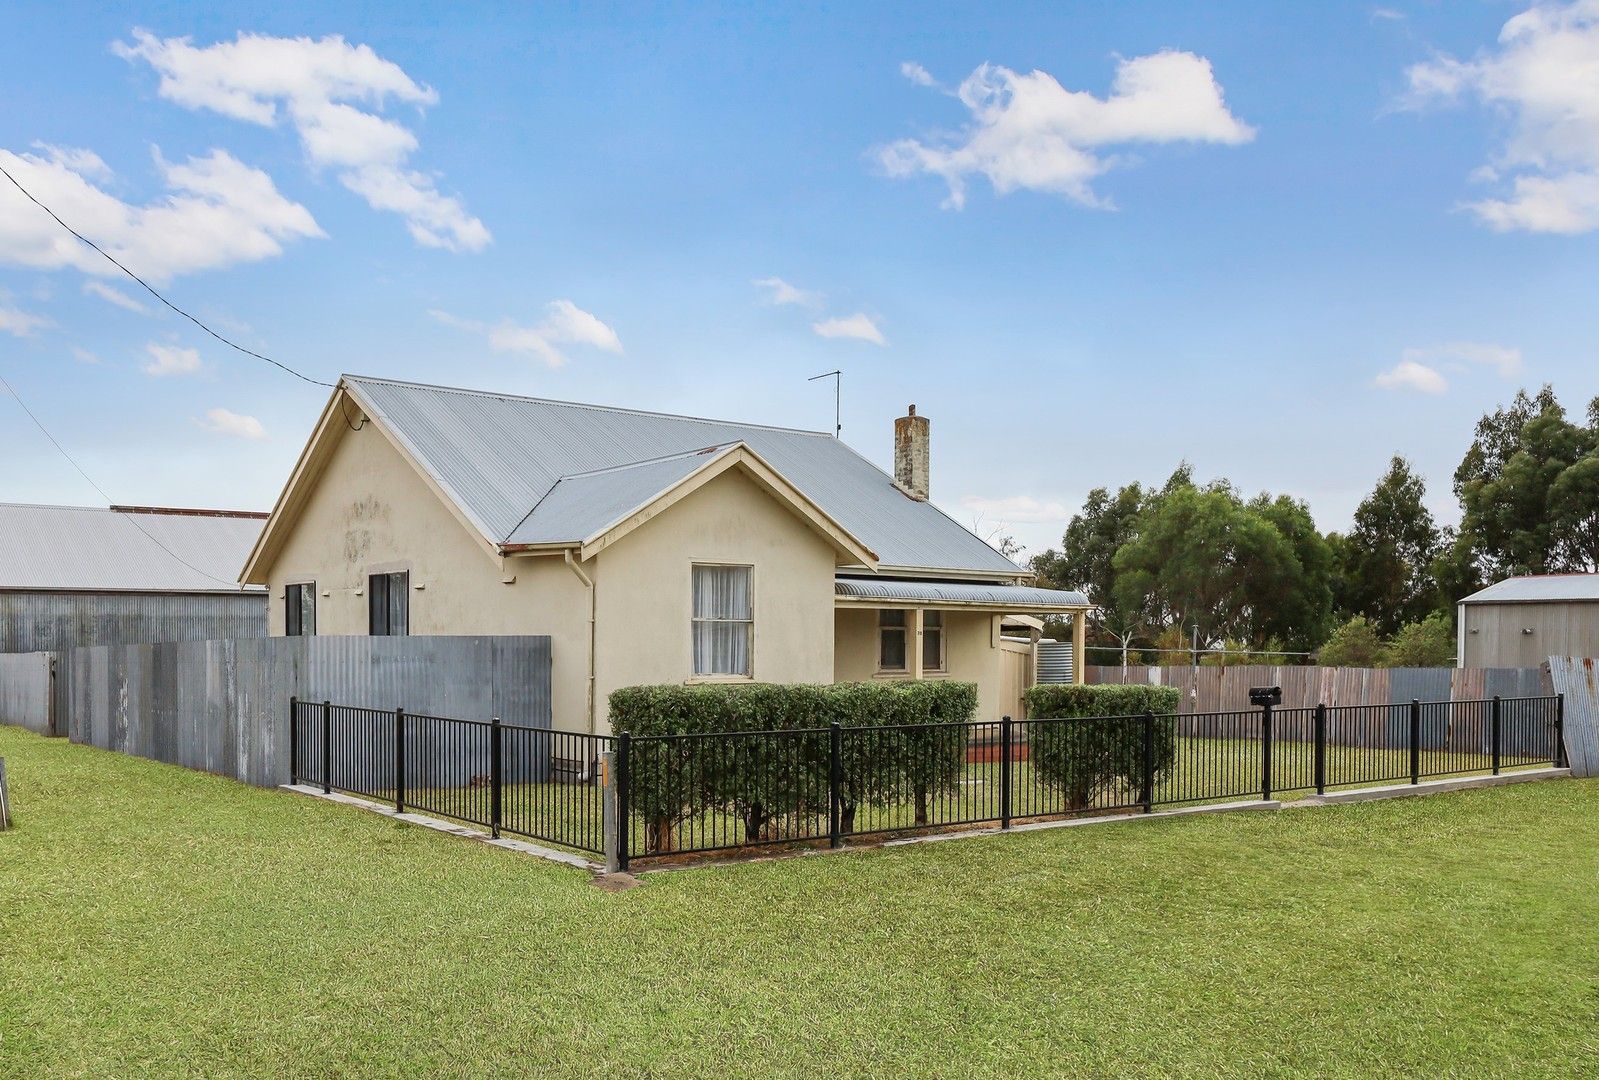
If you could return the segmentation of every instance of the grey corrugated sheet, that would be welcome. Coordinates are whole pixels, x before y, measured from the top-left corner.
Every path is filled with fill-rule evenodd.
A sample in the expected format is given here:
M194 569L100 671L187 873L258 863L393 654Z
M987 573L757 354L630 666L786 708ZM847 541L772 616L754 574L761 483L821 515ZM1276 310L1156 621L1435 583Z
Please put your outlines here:
M714 451L682 455L599 472L564 478L557 482L523 523L510 534L507 544L559 543L589 538L631 512L641 508L666 489L720 456Z
M889 476L830 434L739 424L345 375L344 380L371 414L379 417L489 537L504 543L560 478L741 441L879 557L881 565L986 572L1001 577L1022 573L1018 567L933 505L904 496Z
M96 645L235 638L259 638L268 635L268 599L264 590L253 589L242 593L181 593L0 591L0 653L21 653Z
M962 582L907 581L888 578L870 579L839 577L835 579L835 595L864 599L916 602L978 603L1021 607L1054 607L1062 609L1085 606L1089 603L1083 593L1021 586Z
M262 519L185 514L125 513L98 508L0 504L0 589L181 592L239 592L235 582L264 523Z
M1037 681L1041 684L1068 684L1074 681L1075 668L1072 642L1047 639L1041 639L1037 644Z
M1508 578L1464 598L1461 603L1524 602L1599 601L1599 573L1580 573L1576 574L1536 575Z
M52 723L52 682L50 674L54 654L46 652L34 653L0 654L0 723L16 725L43 735L54 734Z
M1554 691L1564 695L1564 727L1567 755L1573 776L1588 777L1599 775L1599 670L1599 662L1591 658L1549 657L1548 662Z

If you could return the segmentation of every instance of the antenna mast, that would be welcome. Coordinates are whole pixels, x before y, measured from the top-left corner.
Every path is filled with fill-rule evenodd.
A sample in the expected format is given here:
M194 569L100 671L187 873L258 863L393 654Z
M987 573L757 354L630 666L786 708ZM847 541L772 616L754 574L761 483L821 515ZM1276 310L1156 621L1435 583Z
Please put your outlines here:
M815 381L831 377L835 379L835 438L841 437L841 392L842 370L835 370L812 377L806 381Z

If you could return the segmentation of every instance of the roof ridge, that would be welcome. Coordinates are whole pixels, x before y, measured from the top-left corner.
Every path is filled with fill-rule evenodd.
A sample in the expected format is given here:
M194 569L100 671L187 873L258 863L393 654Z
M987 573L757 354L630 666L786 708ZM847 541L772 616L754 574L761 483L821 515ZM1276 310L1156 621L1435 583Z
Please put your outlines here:
M495 391L439 385L414 381L344 373L340 378L366 383L381 384L433 391L596 411L652 417L656 418L827 438L834 438L831 432L697 416L532 396Z
M743 444L743 440L733 440L728 442L716 443L696 449L637 460L603 468L564 474L557 478L556 485L566 480L582 478L628 470L654 464L699 456Z

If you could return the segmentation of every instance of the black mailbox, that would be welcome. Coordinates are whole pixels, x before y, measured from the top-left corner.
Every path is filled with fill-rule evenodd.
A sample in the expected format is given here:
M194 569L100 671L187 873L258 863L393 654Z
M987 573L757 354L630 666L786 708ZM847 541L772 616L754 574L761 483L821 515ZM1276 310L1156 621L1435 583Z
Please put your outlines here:
M1259 706L1269 705L1273 706L1282 705L1282 691L1280 686L1270 686L1268 687L1252 687L1249 692L1249 700L1252 705Z

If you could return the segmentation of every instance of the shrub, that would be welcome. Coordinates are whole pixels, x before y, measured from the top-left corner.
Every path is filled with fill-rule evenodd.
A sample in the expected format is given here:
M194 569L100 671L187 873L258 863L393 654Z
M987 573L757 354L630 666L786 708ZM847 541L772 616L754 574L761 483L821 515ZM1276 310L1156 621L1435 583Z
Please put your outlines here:
M1031 721L1027 724L1029 755L1036 780L1063 793L1068 807L1075 810L1090 807L1098 795L1124 783L1138 794L1171 768L1175 758L1176 724L1175 712L1181 702L1178 689L1159 686L1040 684L1026 691L1025 702ZM1145 722L1130 718L1154 713L1153 738L1146 765Z
M1422 621L1403 625L1384 656L1384 667L1431 667L1448 666L1453 660L1457 645L1448 615L1437 611Z
M955 791L964 767L969 722L976 710L977 692L973 683L936 682L828 684L769 684L629 687L610 694L611 727L638 736L694 736L727 732L814 730L815 734L785 738L673 739L636 741L629 763L629 797L632 809L646 821L646 850L656 853L676 849L676 829L686 820L710 811L732 812L742 823L745 843L761 839L772 824L784 817L826 815L830 775L830 724L871 729L843 738L842 818L845 831L852 831L857 807L867 804L884 806L913 801L918 822L926 822L931 798Z
M1385 653L1384 646L1375 626L1363 616L1356 615L1333 632L1317 652L1316 660L1319 665L1337 667L1375 667L1380 665Z

